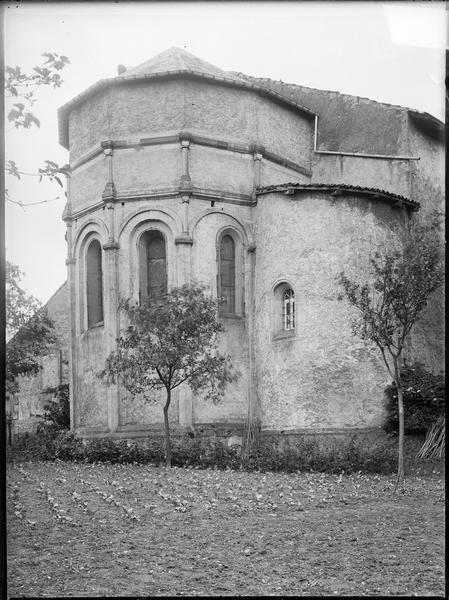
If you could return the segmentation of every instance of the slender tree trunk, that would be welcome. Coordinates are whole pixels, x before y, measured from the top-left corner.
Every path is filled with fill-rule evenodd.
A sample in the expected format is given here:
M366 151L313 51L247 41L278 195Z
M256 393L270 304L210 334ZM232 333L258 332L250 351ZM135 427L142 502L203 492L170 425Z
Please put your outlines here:
M163 410L164 412L165 441L166 443L166 467L171 469L171 455L170 432L169 427L168 412L169 408L171 399L171 390L167 388L167 396L166 403Z
M395 487L394 491L395 493L399 483L403 478L404 476L404 414L403 393L403 389L399 374L396 369L396 381L398 400L398 411L399 429L398 452L398 465L397 478Z

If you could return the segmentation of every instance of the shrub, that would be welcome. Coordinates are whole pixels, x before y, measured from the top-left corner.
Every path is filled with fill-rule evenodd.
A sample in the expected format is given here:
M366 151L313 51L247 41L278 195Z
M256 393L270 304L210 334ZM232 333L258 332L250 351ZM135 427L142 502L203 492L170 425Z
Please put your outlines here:
M315 440L306 439L298 442L292 447L288 447L282 451L271 442L261 441L242 461L242 466L245 470L298 472L299 471L315 471L333 473L346 472L389 473L394 472L397 462L397 450L391 445L381 441L372 442L354 437L349 440L333 441L325 448Z
M417 362L412 365L405 367L402 374L404 389L404 418L406 434L424 434L427 430L437 419L440 414L444 412L445 402L445 378L444 373L435 375L428 371L422 363ZM387 407L388 415L384 427L386 431L396 433L398 429L397 388L392 385L386 391L389 397Z
M38 424L38 431L48 430L53 431L61 431L70 429L70 412L69 389L68 384L62 384L54 388L47 388L44 392L55 394L44 407L44 421Z
M359 438L336 440L324 447L314 440L305 439L283 449L279 448L277 442L263 439L248 453L242 454L241 449L235 446L229 447L217 440L184 437L173 441L173 466L188 467L226 469L268 472L282 472L317 471L332 473L361 471L368 473L390 473L395 471L397 456L395 443L373 442ZM142 443L125 440L113 440L109 438L82 440L71 432L62 432L55 434L48 431L42 431L33 435L27 434L18 439L13 447L13 455L22 457L27 460L60 460L69 461L154 464L165 464L165 451L163 438L156 438Z

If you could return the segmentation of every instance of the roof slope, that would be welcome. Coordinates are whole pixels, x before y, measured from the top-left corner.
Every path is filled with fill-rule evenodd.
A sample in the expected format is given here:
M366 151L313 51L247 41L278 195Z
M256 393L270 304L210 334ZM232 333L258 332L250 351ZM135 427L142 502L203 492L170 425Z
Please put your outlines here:
M128 69L118 77L121 79L126 79L130 76L141 75L151 75L171 73L195 73L216 78L220 78L232 82L243 83L243 80L238 76L228 73L182 49L176 47L172 47L155 56L134 68Z

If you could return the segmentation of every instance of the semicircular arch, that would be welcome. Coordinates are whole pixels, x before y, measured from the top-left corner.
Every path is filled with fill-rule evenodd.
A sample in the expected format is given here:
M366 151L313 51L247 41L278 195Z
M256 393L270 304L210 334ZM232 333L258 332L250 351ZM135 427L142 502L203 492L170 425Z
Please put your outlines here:
M143 209L139 209L130 214L121 225L118 232L118 240L127 231L132 235L136 228L140 226L143 222L150 221L160 221L169 227L175 237L181 235L183 228L181 219L177 213L169 209L151 208L145 208Z
M245 245L250 245L252 242L252 236L248 234L247 229L243 223L243 222L233 215L227 212L220 210L209 210L204 212L190 221L189 227L191 234L194 239L195 231L201 220L202 220L206 217L214 215L221 215L231 219L231 223L223 223L217 231L217 238L221 235L224 230L232 228L236 230L241 236Z
M109 230L107 226L103 221L99 219L91 218L81 226L81 227L76 233L73 240L73 248L72 253L77 256L80 246L88 235L89 237L91 233L95 233L99 236L100 242L105 243L108 238L109 234Z

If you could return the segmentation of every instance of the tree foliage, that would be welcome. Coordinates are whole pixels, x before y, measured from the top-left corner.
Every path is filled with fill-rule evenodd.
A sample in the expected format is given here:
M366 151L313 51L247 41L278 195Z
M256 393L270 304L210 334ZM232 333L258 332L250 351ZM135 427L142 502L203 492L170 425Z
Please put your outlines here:
M393 380L398 392L399 442L398 481L403 477L403 449L404 421L402 367L402 357L407 338L432 294L443 284L444 271L441 238L439 229L440 219L436 214L427 224L411 223L406 231L400 234L400 249L388 249L382 254L376 253L371 260L372 272L365 282L361 283L349 279L344 273L340 273L339 280L347 299L358 311L352 321L352 329L354 334L374 343L380 351L388 372Z
M18 266L6 261L6 329L8 342L6 348L6 385L9 392L17 392L17 376L37 373L41 368L40 358L49 352L58 340L54 326L45 309L42 308L38 300L23 289L20 284L22 273Z
M59 88L63 82L60 72L70 63L68 57L54 53L44 53L42 56L46 59L43 64L34 66L30 73L24 73L20 66L13 67L9 66L5 66L5 86L6 98L17 101L12 104L7 116L8 120L13 124L15 128L31 128L33 124L40 128L40 121L31 110L36 102L36 88L43 86L49 86L55 88Z
M39 65L34 66L31 72L27 73L23 72L20 66L5 66L5 96L9 106L7 118L15 129L30 129L33 125L40 128L40 121L33 111L33 107L37 101L37 89L42 86L49 86L53 88L59 88L63 82L61 72L70 62L66 56L48 52L42 55L45 60ZM64 187L60 177L61 169L58 164L50 160L45 160L43 166L38 169L36 173L31 173L21 170L14 160L8 159L4 162L6 173L20 180L22 175L38 177L40 183L44 179L57 183L60 187ZM24 204L11 199L6 189L5 191L6 199L23 207Z
M220 402L225 386L236 377L229 356L221 354L218 349L218 334L224 330L218 318L218 306L216 301L205 293L201 287L184 285L171 291L159 299L137 304L128 299L122 305L130 324L117 341L117 349L107 359L105 368L99 375L109 384L119 381L134 395L140 395L150 402L155 401L154 389L165 389L164 419L166 439L166 465L171 466L171 458L168 415L172 390L185 383L196 393L203 392L213 402Z

